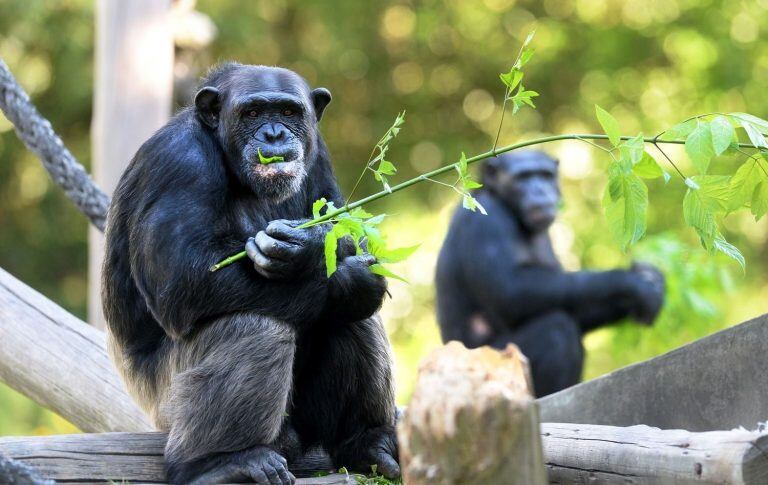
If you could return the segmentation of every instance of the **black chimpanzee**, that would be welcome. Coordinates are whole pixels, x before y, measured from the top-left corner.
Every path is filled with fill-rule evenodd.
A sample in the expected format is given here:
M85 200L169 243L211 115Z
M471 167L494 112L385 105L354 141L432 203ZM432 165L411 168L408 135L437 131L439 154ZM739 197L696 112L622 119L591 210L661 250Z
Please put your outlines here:
M377 312L387 288L384 279L368 271L374 260L370 255L355 256L353 244L340 245L338 271L328 280L322 251L327 224L299 230L296 226L311 215L312 202L322 197L339 205L343 202L317 124L332 96L324 87L311 90L300 76L286 69L229 63L212 70L202 82L192 107L184 109L140 148L120 181L109 212L106 259L103 272L103 303L109 324L111 353L130 390L160 429L169 430L166 458L168 477L173 483L254 481L261 484L288 484L295 480L286 467L310 447L323 446L337 465L368 471L375 464L379 472L391 477L399 475L394 427L395 412L389 344ZM208 267L245 246L249 258L212 274ZM264 157L283 156L284 162L260 164L259 151Z
M541 152L524 151L501 155L485 163L482 177L484 186L475 196L488 212L487 216L460 209L455 213L439 257L437 268L437 294L438 316L443 341L459 340L469 347L488 345L499 348L514 342L529 359L536 396L543 396L575 384L580 378L583 361L582 333L629 316L641 322L651 324L662 306L664 291L664 276L652 266L636 263L630 270L564 272L554 254L547 230L555 218L560 198L557 162Z

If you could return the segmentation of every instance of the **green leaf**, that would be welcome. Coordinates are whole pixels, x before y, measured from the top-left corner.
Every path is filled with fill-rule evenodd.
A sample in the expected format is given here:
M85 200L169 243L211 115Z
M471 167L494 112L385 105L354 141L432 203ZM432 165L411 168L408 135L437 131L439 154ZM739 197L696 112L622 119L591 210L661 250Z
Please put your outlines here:
M403 261L412 255L421 245L415 245L413 246L399 248L391 250L384 249L379 251L375 255L378 261L384 263L395 263Z
M713 212L724 212L728 209L728 204L731 194L730 181L730 177L723 175L702 175L692 177L691 180L695 183L698 196L707 209Z
M380 275L386 277L393 278L397 279L406 283L409 283L406 279L394 273L380 263L375 263L369 267L372 273Z
M652 179L660 177L664 177L666 183L670 178L669 174L664 171L658 163L651 155L644 151L640 160L632 167L632 171L641 178Z
M704 204L700 195L699 190L689 189L686 193L683 203L683 213L685 222L690 226L695 229L700 238L702 244L706 249L710 250L714 248L714 240L717 234L717 226L714 217L714 213Z
M744 121L751 124L757 128L764 133L768 133L768 121L747 113L735 112L730 114L731 116L741 121Z
M277 162L281 162L285 160L283 156L279 156L277 155L269 157L265 157L262 153L260 148L257 148L257 153L259 158L259 162L262 164L269 164Z
M706 174L711 160L715 153L713 147L712 134L710 124L706 122L700 122L697 126L687 138L685 142L685 146L686 152L694 165L701 174Z
M467 178L465 179L464 180L464 188L470 190L480 188L484 185L478 182L468 178Z
M620 148L623 157L626 157L632 166L637 163L643 158L645 144L643 135L640 134L635 137L621 143Z
M743 256L739 250L733 245L727 241L725 239L722 234L718 233L715 238L713 242L713 248L717 251L719 251L738 262L741 267L743 272L745 269L745 260Z
M759 162L757 158L751 157L739 167L730 180L729 186L730 192L728 196L728 210L736 210L748 203L751 203L757 185L765 174L758 165Z
M768 180L764 179L756 187L754 191L751 203L751 211L757 221L759 220L768 213Z
M609 183L603 198L603 204L608 222L609 229L615 238L624 249L638 241L645 234L646 226L646 215L648 199L647 187L638 176L631 172L627 173L619 167L615 161L609 169Z
M534 51L533 49L524 49L521 54L516 64L519 68L521 68L525 66L531 59L533 57Z
M463 196L462 204L464 208L473 211L473 212L478 211L483 215L487 215L487 211L485 209L471 194L465 193Z
M327 277L329 277L337 270L337 254L336 254L338 242L338 238L335 230L331 230L326 234L324 242L324 252L326 268Z
M367 219L373 217L373 214L370 213L365 210L362 207L358 207L349 212L350 216L361 219Z
M500 78L502 82L506 85L508 93L515 89L523 77L523 72L516 68L512 68L509 72L500 74Z
M610 143L614 146L618 146L621 134L619 125L615 118L609 113L598 105L595 105L596 115L599 122L609 139Z
M320 210L327 205L327 201L324 197L322 198L317 200L313 203L312 210L313 218L317 219L317 218L321 217L321 215Z
M726 151L735 137L735 131L730 121L724 116L719 116L711 121L710 125L713 148L716 155L720 155Z
M390 175L394 175L396 171L395 165L388 161L382 160L379 165L377 171L382 174Z
M674 139L681 139L687 137L696 127L698 123L696 119L690 119L676 125L669 129L664 132L664 136Z

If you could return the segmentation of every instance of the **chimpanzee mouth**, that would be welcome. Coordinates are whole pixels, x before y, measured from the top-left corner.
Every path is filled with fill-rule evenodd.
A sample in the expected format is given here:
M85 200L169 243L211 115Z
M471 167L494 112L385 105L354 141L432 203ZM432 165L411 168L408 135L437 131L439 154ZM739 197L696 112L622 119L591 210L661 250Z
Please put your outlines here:
M264 175L275 174L282 172L290 172L294 171L300 161L297 153L293 151L282 153L276 153L262 152L260 157L255 157L255 160L250 160L254 171ZM281 157L281 159L276 157Z

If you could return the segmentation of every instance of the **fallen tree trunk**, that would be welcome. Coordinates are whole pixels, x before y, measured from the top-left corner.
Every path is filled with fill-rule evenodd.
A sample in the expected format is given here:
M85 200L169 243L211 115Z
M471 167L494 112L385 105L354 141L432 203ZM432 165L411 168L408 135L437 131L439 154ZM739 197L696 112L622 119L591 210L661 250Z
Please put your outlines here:
M661 430L644 426L635 426L626 428L594 425L545 423L540 427L549 484L591 483L643 484L652 483L677 484L710 484L754 485L768 483L768 456L762 449L768 450L768 434L740 430L696 433L679 430ZM74 482L103 481L164 482L162 454L165 441L164 433L105 433L96 434L0 438L0 453L31 466L45 478ZM300 476L317 470L327 469L331 466L323 454L317 454L309 465L291 469ZM321 483L343 483L343 477L334 476Z
M0 380L41 405L54 411L86 432L125 431L150 431L152 427L145 416L128 395L112 365L105 349L105 334L79 320L0 268Z

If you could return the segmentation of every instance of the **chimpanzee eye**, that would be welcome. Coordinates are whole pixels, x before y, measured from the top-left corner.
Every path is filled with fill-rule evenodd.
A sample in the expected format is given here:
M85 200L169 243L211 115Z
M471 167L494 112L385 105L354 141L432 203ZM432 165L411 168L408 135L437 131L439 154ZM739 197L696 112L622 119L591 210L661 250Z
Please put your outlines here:
M290 109L284 109L282 113L285 116L291 117L294 113L294 111Z
M247 114L251 117L254 118L258 116L258 112L256 110L252 110Z

